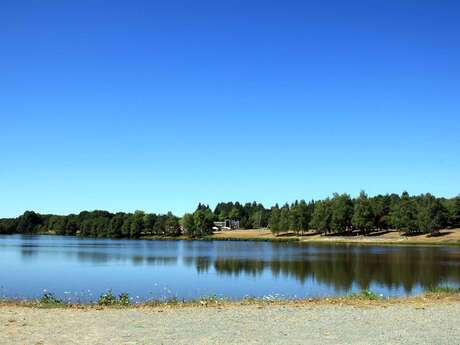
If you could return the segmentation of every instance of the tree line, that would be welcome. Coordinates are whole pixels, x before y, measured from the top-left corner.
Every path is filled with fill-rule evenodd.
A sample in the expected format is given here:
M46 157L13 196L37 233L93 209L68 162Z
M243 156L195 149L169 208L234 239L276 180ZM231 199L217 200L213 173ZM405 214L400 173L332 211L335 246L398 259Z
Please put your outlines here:
M179 218L175 216L170 212L163 215L159 215L152 213L146 213L142 211L137 211L133 213L112 213L105 211L95 210L97 211L84 211L78 214L73 214L65 216L55 215L42 215L32 211L27 211L22 215L17 218L0 220L0 233L18 233L23 234L46 233L50 232L60 235L77 235L83 237L129 238L136 239L143 235L176 236L180 235L180 231Z
M364 235L374 231L397 230L406 233L436 233L442 228L460 228L460 196L451 199L437 198L428 193L415 196L410 196L406 191L400 195L394 194L378 195L370 198L363 190L357 198L352 198L347 194L334 194L331 198L307 203L303 200L281 206L275 205L270 211L269 226L273 233L277 234L289 230L301 234L312 229L321 234L333 234L357 232Z
M444 227L460 228L460 196L453 198L438 198L428 193L411 197L406 191L400 195L389 194L370 197L363 191L356 199L347 194L336 194L326 199L306 202L302 200L281 206L277 204L268 209L259 203L220 202L213 210L207 205L200 203L193 213L186 213L180 218L169 212L165 214L146 213L142 210L132 213L100 211L85 211L67 216L40 214L30 210L16 218L0 219L0 234L18 233L22 234L53 233L61 235L75 235L83 237L122 238L138 239L143 236L156 236L173 237L183 235L193 238L209 235L213 232L213 222L226 219L239 220L241 229L269 228L275 234L290 231L300 235L312 230L322 234L334 234L358 232L362 234L378 231L393 229L408 233L435 233Z

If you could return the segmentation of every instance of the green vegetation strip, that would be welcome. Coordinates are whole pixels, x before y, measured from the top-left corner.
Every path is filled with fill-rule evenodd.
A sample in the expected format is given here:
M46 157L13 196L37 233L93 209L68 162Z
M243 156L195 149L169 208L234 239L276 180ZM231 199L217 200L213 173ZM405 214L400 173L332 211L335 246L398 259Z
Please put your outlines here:
M66 302L50 292L44 293L39 299L34 301L22 300L0 300L1 304L16 305L44 308L90 307L140 307L195 306L243 305L258 304L283 304L321 302L330 302L334 303L360 301L398 301L408 299L404 297L385 297L369 290L365 290L347 295L338 297L309 298L301 299L285 299L274 296L255 297L247 296L240 300L235 300L218 297L214 295L201 297L196 299L184 300L173 298L158 300L150 300L140 303L131 303L132 300L127 293L122 293L117 296L113 294L112 290L108 290L107 292L100 295L97 301L87 304L78 304ZM429 289L423 294L409 298L415 299L421 297L435 300L444 298L453 297L460 301L460 288L438 286Z

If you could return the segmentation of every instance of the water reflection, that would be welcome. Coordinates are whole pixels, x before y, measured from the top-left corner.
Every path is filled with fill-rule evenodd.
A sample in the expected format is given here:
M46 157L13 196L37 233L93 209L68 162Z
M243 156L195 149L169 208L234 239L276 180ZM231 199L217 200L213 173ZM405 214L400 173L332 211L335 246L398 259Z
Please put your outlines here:
M144 241L83 239L55 236L0 236L0 285L8 287L11 295L36 295L42 288L50 286L58 291L71 288L90 289L98 292L108 288L143 295L153 295L153 286L167 286L180 297L194 297L205 294L229 294L233 297L240 297L247 294L261 296L268 292L282 292L288 295L306 296L320 293L340 293L378 287L384 292L396 294L408 294L434 286L447 285L460 286L460 250L456 247L448 247L325 245L310 245L279 243L249 242L167 241Z
M218 274L234 276L247 275L254 276L261 275L269 269L273 277L295 278L301 283L313 280L333 287L337 290L350 290L354 285L358 285L361 289L369 289L371 285L376 283L391 289L402 287L408 294L416 286L420 285L425 288L441 285L446 282L460 284L460 271L457 263L451 264L434 253L419 254L414 255L405 251L374 257L360 253L352 256L330 253L330 258L314 258L303 260L253 260L217 258L213 261L213 267ZM198 271L203 271L203 259L196 263ZM208 259L207 264L207 270L211 263Z

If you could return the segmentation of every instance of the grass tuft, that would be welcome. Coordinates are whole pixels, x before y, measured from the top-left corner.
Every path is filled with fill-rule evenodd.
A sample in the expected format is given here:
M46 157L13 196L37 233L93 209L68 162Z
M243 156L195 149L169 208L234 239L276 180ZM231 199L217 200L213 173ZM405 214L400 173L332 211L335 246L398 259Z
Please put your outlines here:
M53 294L54 293L49 292L45 292L39 300L39 304L43 306L58 306L63 305L63 301Z
M369 290L362 290L362 291L350 295L349 297L364 300L375 300L379 299L379 296L375 293Z
M126 293L121 293L118 297L113 294L112 290L108 290L107 292L101 295L100 296L97 302L98 305L103 306L128 306L130 303L129 295Z

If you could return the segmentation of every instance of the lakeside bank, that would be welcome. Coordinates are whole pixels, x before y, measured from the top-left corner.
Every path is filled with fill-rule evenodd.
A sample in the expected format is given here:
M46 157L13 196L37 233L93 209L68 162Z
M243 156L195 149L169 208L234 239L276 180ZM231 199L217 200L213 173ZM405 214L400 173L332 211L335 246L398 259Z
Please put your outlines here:
M314 232L309 232L302 235L297 235L292 232L284 232L276 236L266 229L252 229L250 230L236 230L215 232L213 235L203 238L209 240L228 240L265 241L288 242L315 243L342 243L390 245L392 244L407 245L460 245L460 229L451 229L441 230L438 236L431 236L428 234L419 234L407 236L397 231L388 231L379 233L375 233L365 236L320 235Z
M397 231L391 231L375 232L368 235L338 235L336 234L324 235L312 231L299 235L289 231L280 233L276 236L269 229L241 229L235 230L217 231L210 235L199 237L189 237L185 235L175 236L160 236L142 235L137 239L130 239L134 241L139 240L157 240L172 241L176 240L193 241L226 241L285 242L310 243L314 244L321 243L338 243L361 244L390 245L460 245L460 227L453 229L446 229L440 230L439 234L435 236L424 233L410 235L406 235ZM35 233L35 235L58 235L53 231ZM95 237L96 238L104 239L107 237ZM93 237L79 237L89 239ZM71 235L78 237L78 235ZM126 238L119 238L123 240Z
M456 326L460 315L460 299L457 294L436 294L408 298L371 300L350 298L243 304L235 303L208 305L201 304L181 306L142 306L121 308L107 307L91 307L39 308L14 304L0 304L0 344L130 344L320 344L455 344L460 337L460 328Z

